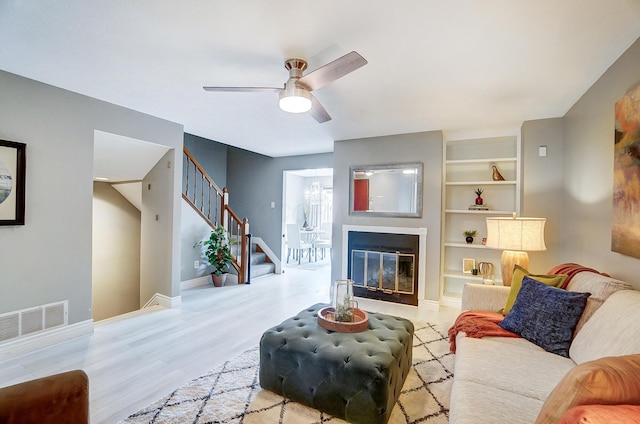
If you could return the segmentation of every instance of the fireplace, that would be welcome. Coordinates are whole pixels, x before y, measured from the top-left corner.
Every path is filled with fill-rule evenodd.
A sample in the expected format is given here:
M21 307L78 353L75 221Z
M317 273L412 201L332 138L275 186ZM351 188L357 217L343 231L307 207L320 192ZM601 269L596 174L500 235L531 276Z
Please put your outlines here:
M354 230L346 231L347 245L346 277L354 281L354 292L355 296L410 305L418 306L419 278L420 236L415 234L383 232L384 228L379 230L382 232L372 231L358 231Z

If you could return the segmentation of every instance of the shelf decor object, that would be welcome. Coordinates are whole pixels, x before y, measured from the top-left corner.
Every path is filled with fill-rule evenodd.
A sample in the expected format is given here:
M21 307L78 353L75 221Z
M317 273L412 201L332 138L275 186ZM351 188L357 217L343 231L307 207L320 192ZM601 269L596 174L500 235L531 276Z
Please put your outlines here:
M479 273L482 277L483 284L492 285L494 284L493 273L494 265L490 262L478 262L477 267Z
M465 240L467 244L469 244L473 243L474 239L477 235L477 230L473 229L475 230L467 230L463 231L463 235L465 236Z
M357 303L354 299L353 290L354 281L347 279L345 280L335 280L331 288L331 297L332 305L328 307L323 308L318 311L318 324L327 330L347 333L351 333L363 331L368 328L368 313L357 308Z
M466 274L471 274L472 270L476 268L475 259L463 258L462 272Z
M502 181L506 180L504 178L499 171L496 165L492 165L492 177L493 181Z
M527 251L542 251L546 250L544 238L544 229L547 218L516 217L514 212L513 217L486 217L487 231L487 247L503 250L501 257L501 269L503 286L511 286L513 271L515 264L529 270L529 259Z
M484 205L484 202L482 197L481 196L484 191L482 188L478 188L473 192L476 194L475 205Z

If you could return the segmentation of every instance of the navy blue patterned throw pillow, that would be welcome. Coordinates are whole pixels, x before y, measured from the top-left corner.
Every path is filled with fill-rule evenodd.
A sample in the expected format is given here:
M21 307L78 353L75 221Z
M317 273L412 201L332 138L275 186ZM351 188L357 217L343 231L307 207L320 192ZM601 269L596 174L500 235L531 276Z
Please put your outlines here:
M565 357L569 357L569 348L572 340L573 332L585 307L587 299L591 294L574 292L546 285L529 277L523 277L522 287L516 298L513 308L499 325L503 328L517 334L548 351Z

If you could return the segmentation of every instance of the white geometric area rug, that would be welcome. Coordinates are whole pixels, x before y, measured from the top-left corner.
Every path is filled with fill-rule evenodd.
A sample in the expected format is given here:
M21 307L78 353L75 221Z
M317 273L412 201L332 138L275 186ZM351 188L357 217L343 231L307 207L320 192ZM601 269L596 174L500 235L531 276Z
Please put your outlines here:
M289 400L261 388L258 380L259 350L256 346L179 388L164 398L133 414L120 423L204 424L208 423L231 424L270 424L274 423L287 424L345 424L345 421ZM454 357L449 351L447 329L425 322L414 322L415 328L413 354L413 365L404 384L401 394L392 412L389 424L427 423L440 424L448 423L448 416Z

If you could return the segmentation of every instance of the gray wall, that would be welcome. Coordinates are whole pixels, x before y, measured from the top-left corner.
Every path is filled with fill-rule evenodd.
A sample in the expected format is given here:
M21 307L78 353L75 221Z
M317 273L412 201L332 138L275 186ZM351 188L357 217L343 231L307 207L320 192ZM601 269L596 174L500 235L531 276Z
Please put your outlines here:
M227 171L227 145L190 134L184 133L184 145L196 159L217 185L222 188L226 187Z
M194 248L194 244L208 237L212 228L183 200L182 204L181 227L181 255L180 280L185 281L210 274L211 270L207 266L201 248ZM184 145L196 159L218 186L223 189L226 185L227 175L227 152L228 146L221 143L190 134L184 133ZM193 264L196 260L200 262L200 266L196 268ZM186 180L183 175L183 185Z
M250 232L254 235L263 239L274 252L279 252L283 233L282 225L283 213L283 171L288 170L320 168L331 168L333 164L333 157L332 153L273 158L233 147L228 147L227 176L227 186L229 190L229 202L234 211L241 217L248 217L250 225ZM271 209L271 202L275 202L275 207Z
M180 281L186 281L208 275L214 270L209 268L203 247L195 246L195 244L207 239L212 230L208 223L198 214L194 210L185 200L182 200L181 231L181 258ZM195 261L199 261L199 266L195 267Z
M27 143L26 208L26 226L0 227L0 313L67 299L69 299L69 324L91 319L92 244L93 158L94 129L172 147L172 167L169 171L175 187L180 187L182 165L181 156L183 133L183 126L8 73L0 71L0 138ZM163 273L158 281L149 281L161 294L170 295L176 291L167 289L172 286L179 287L179 269L180 191L172 188L161 201L169 210L163 217L163 242L168 243L159 248L155 261L162 265Z
M93 216L92 259L92 305L93 319L97 321L140 309L140 239L141 215L139 210L130 203L108 183L94 182L93 199Z
M140 306L143 306L157 293L172 297L180 296L180 270L179 266L180 256L180 220L182 199L180 194L181 182L175 180L175 172L171 163L176 153L182 154L182 145L180 149L169 150L147 174L142 182L141 239L140 264L141 269L140 284ZM178 202L167 202L166 193L175 193L179 195Z
M640 288L640 259L611 252L612 193L613 186L614 103L640 82L640 38L626 51L568 112L564 118L564 151L562 167L564 171L563 238L564 260L586 264L632 283L636 288Z
M545 229L545 242L548 250L541 252L529 252L530 262L530 271L537 274L544 273L554 266L561 262L562 254L563 211L562 205L564 200L563 189L563 118L553 118L525 122L522 126L522 181L523 191L521 216L547 218ZM547 157L539 157L539 146L547 146Z
M428 232L427 237L427 252L420 252L426 259L426 300L439 301L440 236L441 222L442 152L443 138L442 131L427 132L334 142L334 208L332 262L332 280L340 278L342 267L342 224L408 227L415 228L426 227ZM375 165L389 163L417 162L424 163L423 188L423 212L421 218L394 218L349 216L349 177L350 167L354 165Z

